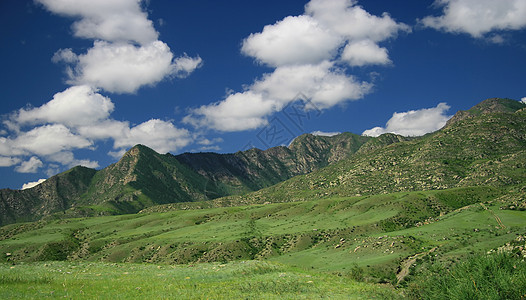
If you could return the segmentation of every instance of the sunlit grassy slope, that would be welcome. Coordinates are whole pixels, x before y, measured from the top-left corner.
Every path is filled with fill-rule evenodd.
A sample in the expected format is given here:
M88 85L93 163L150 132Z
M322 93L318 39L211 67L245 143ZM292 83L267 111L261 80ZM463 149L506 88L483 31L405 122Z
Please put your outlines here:
M135 264L84 263L70 263L60 262L23 264L14 266L0 265L0 299L40 298L108 299L287 299L314 299L318 298L341 299L395 299L400 296L391 288L356 282L347 278L335 275L304 271L273 263L256 261L242 261L233 263L223 264L216 263L178 266Z
M488 251L514 238L516 234L526 232L526 212L499 208L508 206L501 200L514 193L490 187L468 187L441 191L409 192L372 196L326 199L313 201L192 210L181 210L156 213L47 221L9 225L1 228L0 252L5 259L13 262L53 260L121 262L145 262L161 264L183 264L201 262L226 262L240 260L265 259L310 270L338 272L344 274L360 272L362 279L392 282L402 260L406 257L438 247L432 254L443 257L460 256L471 253ZM463 199L463 202L451 202L452 198Z

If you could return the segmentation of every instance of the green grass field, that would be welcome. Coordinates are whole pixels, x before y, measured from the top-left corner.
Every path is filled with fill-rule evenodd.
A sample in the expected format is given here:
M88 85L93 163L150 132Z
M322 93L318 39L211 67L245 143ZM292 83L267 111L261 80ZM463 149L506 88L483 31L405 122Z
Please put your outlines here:
M526 233L526 211L502 209L513 196L506 191L487 187L470 187L439 191L409 192L370 196L324 199L300 202L264 204L189 210L177 210L129 215L53 220L8 225L0 228L0 258L6 263L1 265L0 298L74 297L127 298L145 297L201 299L260 298L342 298L391 298L401 296L407 283L424 271L425 263L447 264L485 253ZM397 274L406 260L416 254L418 259L407 271L409 275L399 286Z
M143 264L89 263L65 262L31 263L12 266L5 264L0 265L0 299L47 298L102 299L136 299L141 298L164 299L313 299L317 298L338 299L395 299L399 297L398 293L392 288L356 282L348 278L322 273L308 272L273 263L257 261L239 261L225 264L212 263L178 266Z

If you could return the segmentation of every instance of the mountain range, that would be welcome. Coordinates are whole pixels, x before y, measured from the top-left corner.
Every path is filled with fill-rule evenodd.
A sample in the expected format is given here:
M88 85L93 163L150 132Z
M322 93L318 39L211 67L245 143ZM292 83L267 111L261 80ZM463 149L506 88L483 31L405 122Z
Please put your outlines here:
M79 166L57 175L32 188L24 190L0 189L0 225L50 218L109 215L136 213L142 210L169 209L210 206L229 206L240 204L299 201L342 196L370 195L408 191L440 190L459 187L481 186L502 187L519 185L526 183L526 104L508 99L493 98L484 101L468 110L457 112L442 129L421 137L405 137L390 133L375 138L345 133L329 137L306 134L298 137L287 147L281 146L264 150L252 149L231 154L206 153L160 154L143 145L135 145L116 163L99 170Z

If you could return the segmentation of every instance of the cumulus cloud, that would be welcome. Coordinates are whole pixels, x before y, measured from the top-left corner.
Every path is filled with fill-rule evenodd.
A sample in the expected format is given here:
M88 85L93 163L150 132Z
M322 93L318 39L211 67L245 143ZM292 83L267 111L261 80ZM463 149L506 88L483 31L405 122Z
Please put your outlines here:
M115 138L114 147L115 149L122 148L131 147L137 144L144 144L160 153L164 153L177 150L189 144L192 140L189 130L177 128L170 122L157 119L153 119L140 124L127 130L123 136Z
M38 181L34 182L30 182L23 184L22 188L21 189L23 190L31 188L36 186L44 182L45 181L47 180L45 179L39 179Z
M47 156L46 159L51 162L55 162L68 167L70 168L76 166L82 166L90 168L98 168L99 166L98 162L89 160L90 159L76 159L74 156L73 152L69 151L61 151Z
M202 59L198 56L194 58L184 55L174 59L174 55L166 43L158 40L158 35L147 15L142 9L140 0L118 0L114 1L94 0L37 0L47 9L56 14L78 18L72 27L76 37L94 39L94 45L85 54L75 54L71 48L61 49L54 54L52 61L68 63L66 71L69 77L68 83L75 85L87 85L115 93L134 93L141 87L147 85L153 85L169 76L183 77L187 76L202 65Z
M388 53L387 49L379 46L371 40L360 40L362 41L352 42L348 43L345 47L342 54L342 60L346 61L350 66L362 66L376 64L381 65L385 65L391 63L391 61L388 57Z
M413 110L399 113L395 112L387 123L385 127L377 127L364 131L362 135L375 137L385 133L393 133L405 136L420 136L430 132L432 132L442 128L451 117L445 113L450 109L450 106L445 103L439 103L436 107L417 110Z
M254 57L260 62L273 66L279 66L293 64L315 64L332 57L342 41L341 37L325 28L321 26L318 21L311 17L306 15L299 16L289 16L273 25L269 25L265 26L262 32L253 34L244 40L241 50L244 54Z
M155 41L142 46L137 46L130 44L111 43L104 41L96 41L93 47L89 49L87 53L78 56L78 62L70 75L69 83L76 84L86 84L103 89L109 92L120 93L134 93L141 87L145 85L153 85L174 72L177 69L182 67L172 63L173 55L168 46L164 43L160 41ZM192 72L199 64L195 64L185 69L186 74Z
M402 23L398 23L391 18L389 14L384 12L381 17L370 14L360 6L357 5L357 1L353 0L311 0L306 6L305 10L307 14L312 16L332 31L350 40L371 40L375 42L379 42L396 36L401 31L409 32L412 28Z
M73 52L71 48L68 48L64 49L60 49L54 53L54 54L52 58L52 62L57 63L61 62L70 63L74 63L78 62L78 56Z
M360 99L372 90L372 84L358 80L355 76L347 74L346 65L352 66L383 65L391 63L387 49L377 44L395 36L401 31L411 31L407 25L395 22L386 12L379 17L370 14L352 0L312 0L305 6L305 13L299 16L290 16L271 25L265 26L261 32L251 34L243 42L240 52L254 58L257 62L273 67L273 71L264 75L246 87L244 91L228 94L223 100L194 109L184 118L184 122L200 127L206 127L221 131L239 131L255 129L266 125L271 114L278 112L295 99L299 93L303 94L319 109L327 109L348 101Z
M27 132L22 133L13 140L13 146L26 152L44 156L52 155L52 154L66 150L79 149L87 148L93 145L92 141L71 132L71 130L62 124L50 124L52 125L47 125L36 127Z
M96 39L120 42L134 42L142 44L150 43L158 38L158 32L154 29L152 21L148 20L147 15L140 6L141 0L115 0L111 1L101 0L35 0L40 3L47 9L56 14L78 18L73 24L72 28L75 36L83 38Z
M475 38L481 38L492 31L513 30L522 29L526 27L526 2L522 0L501 0L497 1L491 0L436 0L435 5L443 8L443 14L439 16L427 16L420 21L424 26L453 33L466 33ZM502 41L502 35L493 36L493 38L497 37L497 41Z
M212 145L216 143L222 143L224 140L221 138L213 138L212 140L205 138L203 138L198 141L197 140L197 144L201 145L208 146Z
M113 150L110 155L122 154L128 148L140 143L162 152L176 151L190 143L193 139L187 130L176 128L172 122L153 119L134 126L127 121L118 121L110 117L116 107L110 98L103 95L103 91L115 93L134 93L143 86L152 86L166 78L173 77L184 78L203 65L203 61L199 56L191 57L186 54L176 57L165 42L158 40L159 35L141 5L142 0L35 0L46 9L55 14L75 18L71 29L76 37L93 39L93 46L84 53L76 54L72 48L58 49L50 60L66 64L67 83L73 85L63 91L56 93L50 101L38 107L26 107L12 113L3 120L4 129L0 130L0 167L16 166L15 171L23 173L33 173L45 168L48 176L58 173L62 168L80 165L98 169L99 163L93 160L76 158L75 151L81 149L96 150L98 141L109 140L113 142Z
M21 165L20 165L15 168L15 171L21 173L36 173L40 167L41 168L43 166L43 162L37 157L33 156L27 161L22 162Z
M153 86L167 77L173 76L183 78L189 75L203 64L202 59L198 56L194 58L185 55L175 58L167 44L161 41L155 41L139 46L127 43L117 43L98 40L85 54L76 55L69 49L62 49L56 52L52 59L55 62L63 62L67 63L66 73L69 78L67 82L74 85L87 85L115 93L134 93L143 86Z
M123 121L119 121L111 119L105 119L88 125L82 126L78 126L76 129L79 134L89 139L97 140L116 139L125 135L129 128L130 127L129 122Z
M189 75L195 70L199 68L203 65L203 60L198 56L194 58L189 56L185 53L184 55L179 57L175 59L173 64L171 73L175 76L179 78L183 78Z
M313 135L318 136L324 136L331 137L342 133L340 132L330 132L318 131L314 131L310 133Z
M335 67L334 62L324 61L316 65L311 64L292 66L284 66L276 68L273 73L265 74L262 79L258 80L251 86L250 90L263 95L265 99L270 100L274 99L279 102L278 110L295 99L299 92L307 95L314 104L319 108L329 108L347 100L354 100L359 99L369 92L371 84L359 81L353 76L345 74L342 69Z
M32 155L42 163L41 158L51 164L57 163L62 166L71 167L80 165L92 168L99 168L99 162L91 160L75 158L73 151L79 149L94 149L96 142L102 140L113 140L114 150L110 155L123 154L126 149L140 143L151 147L160 152L176 151L190 143L192 139L188 131L184 129L178 129L171 122L154 119L145 122L133 127L126 121L119 121L112 119L110 115L114 108L113 102L107 97L101 95L89 86L73 86L60 93L55 94L52 100L39 107L25 108L13 113L7 121L14 132L12 137L0 137L0 166L11 166L21 163L19 156ZM37 170L44 165L32 164L30 169L29 163L37 163L34 159L17 167L17 171ZM53 175L59 170L58 166L49 169L49 175Z
M357 81L354 77L345 74L340 70L335 69L332 62L325 61L317 65L294 65L278 67L273 73L266 74L260 79L255 81L246 91L230 94L222 101L209 105L202 106L192 111L183 121L196 126L213 128L220 131L238 131L255 129L267 124L267 116L280 110L289 103L295 100L299 90L309 96L313 104L319 109L328 108L347 100L359 99L370 90L371 84Z
M17 164L20 163L21 160L19 158L15 157L8 157L0 156L0 167L9 167Z
M228 95L225 100L215 103L209 105L205 105L193 110L192 113L184 118L183 122L199 127L209 127L221 131L238 131L254 129L267 124L265 116L276 110L277 101L268 100L263 98L263 95L249 91L245 91Z
M53 99L40 107L20 109L14 118L17 123L23 124L61 123L69 126L90 125L107 118L114 109L114 105L110 99L101 95L89 86L84 85L82 86L74 86L67 89L54 95Z

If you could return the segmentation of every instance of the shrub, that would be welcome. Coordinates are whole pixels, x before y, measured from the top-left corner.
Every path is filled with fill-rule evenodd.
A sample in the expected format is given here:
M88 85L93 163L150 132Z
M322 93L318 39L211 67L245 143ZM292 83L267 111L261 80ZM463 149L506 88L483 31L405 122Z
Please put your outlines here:
M415 277L414 281L408 285L410 297L416 299L519 299L526 296L526 262L519 256L509 253L495 253L491 255L477 255L469 257L468 259L449 268L442 264L435 264L430 267L428 271Z

